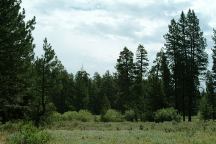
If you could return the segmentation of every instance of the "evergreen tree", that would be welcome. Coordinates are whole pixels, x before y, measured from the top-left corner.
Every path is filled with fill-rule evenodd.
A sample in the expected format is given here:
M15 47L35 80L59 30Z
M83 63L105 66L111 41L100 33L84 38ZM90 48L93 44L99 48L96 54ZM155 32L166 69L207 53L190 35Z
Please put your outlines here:
M181 90L180 89L180 83L181 77L180 77L182 73L181 74L180 67L181 64L180 57L179 38L179 28L177 22L173 19L172 18L171 23L168 27L169 29L169 31L164 37L166 41L165 46L165 48L168 59L170 63L170 67L172 71L172 75L174 86L175 105L175 110L176 108L179 112L181 110L180 106L180 102L181 100L180 95L179 95Z
M121 52L120 53L119 59L117 61L116 67L117 71L118 83L119 93L118 91L119 98L118 102L119 108L122 112L130 107L130 101L134 100L133 99L131 96L131 87L133 83L134 75L134 69L133 56L134 54L129 50L125 47L123 51Z
M142 45L139 45L137 50L136 57L136 64L135 62L136 69L135 71L137 79L136 77L136 79L140 81L142 81L144 77L144 75L147 71L148 61L147 55L147 51L145 49Z
M213 52L212 57L213 61L212 74L213 87L214 91L213 92L211 91L212 94L211 103L212 101L213 113L214 111L213 116L214 120L216 117L216 100L215 96L216 97L215 93L216 85L216 31L214 28L213 33L213 35L212 40L213 38L214 45L212 49L212 54Z
M73 75L68 73L63 67L62 68L60 63L54 70L52 76L53 89L50 93L50 98L51 102L55 105L57 111L61 113L63 113L69 110L73 110L75 109L73 105L74 93L74 86Z
M89 97L90 101L90 108L92 113L99 115L101 112L101 91L102 79L99 73L96 72L93 77L93 79L91 83L91 87L90 98Z
M163 88L163 73L161 64L162 64L163 53L161 50L159 53L158 51L156 58L154 62L153 62L154 64L151 69L150 72L148 79L150 87L150 95L152 98L152 109L155 111L166 106L164 89Z
M187 46L189 42L186 34L187 26L187 19L184 13L185 12L182 12L180 18L178 22L179 30L179 45L181 50L180 53L180 58L181 64L180 62L179 69L181 70L181 74L178 76L181 80L180 84L181 100L181 110L183 117L183 121L185 121L186 113L186 104L187 100L186 99L186 95L188 94L188 90L189 90L187 87L188 83L187 83L189 78L188 73L188 48Z
M90 97L89 99L90 91L91 82L89 76L89 75L85 70L81 69L80 72L79 70L75 76L75 92L74 105L77 111L81 110L82 109L88 109L89 107Z
M151 69L149 73L148 80L148 87L149 91L147 97L145 98L146 102L146 112L145 116L147 120L153 121L154 112L158 110L159 109L163 108L166 106L165 103L165 98L163 86L161 75L161 52L158 52L156 58L156 59L154 62L154 64Z
M145 98L147 93L145 87L144 83L145 83L144 77L147 71L148 65L147 51L145 49L142 45L139 45L137 49L136 57L135 68L135 82L132 89L133 93L133 101L131 101L132 105L133 105L132 109L134 110L136 118L134 119L138 120L138 117L142 117L140 116L144 113L145 105Z
M75 95L75 86L74 77L72 73L70 74L69 75L68 73L67 78L64 83L66 84L63 84L63 88L65 89L64 92L64 94L66 97L65 101L66 105L66 111L72 111L76 110L75 105L74 107Z
M213 112L211 118L215 119L213 118L215 118L215 94L213 78L212 74L209 70L206 75L206 87L207 101L210 107L212 108Z
M0 3L0 54L0 96L1 94L0 103L0 112L2 116L2 121L4 122L13 118L22 118L24 114L23 114L26 110L25 106L29 106L28 104L30 96L30 90L29 92L31 86L30 81L31 64L34 55L33 51L34 47L33 43L32 32L34 29L35 22L35 18L32 19L26 22L25 20L25 12L23 9L21 12L21 0L1 0Z
M43 46L44 53L40 58L38 57L35 62L35 70L36 74L35 79L36 79L35 84L35 91L34 93L35 95L32 103L33 119L35 122L36 126L39 126L39 124L44 116L47 114L48 110L48 106L53 89L54 91L53 75L53 71L55 70L58 63L59 62L57 58L53 49L52 48L51 44L49 44L46 38L45 38Z
M189 72L189 85L188 83L189 88L189 92L188 97L189 95L188 102L188 121L191 121L192 113L192 111L194 103L192 102L196 102L196 91L198 91L199 80L199 76L203 74L203 73L206 69L207 64L208 60L207 57L208 57L205 51L206 45L206 41L204 37L203 38L203 33L200 29L199 25L199 21L194 11L189 10L187 14L187 23L188 27L186 31L186 35L188 36L189 43L190 42L188 46L189 52L188 54L189 58L187 63L189 64L188 68Z
M216 31L214 28L213 30L213 34L212 39L214 44L212 50L213 55L212 53L213 64L212 69L212 73L214 80L214 85L216 88Z
M171 75L168 65L169 65L168 63L166 54L162 51L161 52L161 66L160 71L161 69L161 74L163 86L163 88L165 96L165 103L167 104L164 104L168 107L170 107L174 106L173 90L172 79L171 80Z
M214 83L216 83L216 31L214 28L213 30L213 34L212 38L214 45L212 49L212 54L213 52L212 56L213 62L212 72L214 80ZM216 87L216 84L215 85Z
M114 77L111 75L109 71L105 71L107 72L103 75L102 79L101 94L106 97L108 98L106 99L108 99L106 104L105 105L113 109L116 109L117 107L118 98L117 95L117 84Z

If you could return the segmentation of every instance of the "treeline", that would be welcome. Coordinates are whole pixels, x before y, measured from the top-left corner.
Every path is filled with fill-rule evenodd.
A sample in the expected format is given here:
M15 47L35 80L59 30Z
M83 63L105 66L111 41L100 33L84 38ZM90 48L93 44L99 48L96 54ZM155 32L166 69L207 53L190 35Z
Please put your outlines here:
M35 27L35 18L25 22L25 11L20 9L20 0L1 0L0 3L0 119L3 123L10 120L19 119L26 119L33 120L36 125L53 110L63 113L69 111L78 111L84 109L91 111L94 114L105 114L108 109L114 109L123 113L129 110L134 110L136 120L153 121L154 112L160 109L165 108L174 107L183 117L184 121L187 115L190 122L192 116L200 112L205 119L215 119L216 115L215 83L216 77L216 32L214 29L212 39L214 43L213 52L213 64L212 71L208 71L206 76L208 60L206 49L207 44L199 25L199 20L193 11L189 10L186 15L183 11L178 20L171 20L168 33L164 35L165 40L165 44L161 51L157 53L153 66L149 69L149 61L147 57L147 52L143 46L139 45L135 55L126 47L121 51L115 67L117 72L111 74L108 70L103 76L96 72L92 78L83 68L74 75L68 72L61 63L46 38L43 45L44 54L38 58L34 54L34 48L32 32ZM200 91L200 80L206 78L206 90Z

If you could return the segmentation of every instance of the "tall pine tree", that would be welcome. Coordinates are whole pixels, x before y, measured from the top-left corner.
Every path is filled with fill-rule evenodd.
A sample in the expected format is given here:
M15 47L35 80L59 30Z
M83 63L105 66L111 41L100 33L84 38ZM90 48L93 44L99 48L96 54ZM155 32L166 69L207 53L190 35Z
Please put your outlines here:
M134 65L133 58L134 54L127 48L125 47L121 53L120 51L120 55L116 65L118 81L118 86L119 90L118 92L119 98L118 102L119 108L119 110L123 111L129 108L130 106L130 101L134 100L133 99L131 96L131 88L133 83L134 75Z
M206 69L207 61L207 55L205 51L206 45L206 41L201 30L199 26L199 20L193 11L189 10L186 16L182 13L179 22L176 23L174 19L171 21L171 25L169 27L169 33L165 35L166 45L165 43L166 52L170 61L173 75L174 82L175 100L175 107L181 112L183 112L183 119L185 116L185 108L187 108L188 120L190 121L195 108L196 108L198 88L199 86L199 79L204 73Z
M0 96L1 94L0 103L0 112L2 115L2 121L4 122L12 118L17 118L22 117L23 113L23 108L28 105L30 94L30 90L29 92L31 86L30 81L31 64L34 55L33 51L34 47L33 43L32 32L34 30L35 18L32 19L27 22L25 20L25 10L21 10L21 0L1 0L0 3L0 70ZM13 114L12 111L17 111Z
M43 46L44 53L40 58L38 57L35 62L35 73L36 71L35 80L35 89L34 96L35 94L32 104L32 109L33 119L35 122L36 126L39 126L39 122L40 123L42 118L47 114L48 109L48 105L50 101L51 95L54 89L53 74L53 73L58 65L58 60L53 49L52 48L51 44L49 44L46 38L45 38Z

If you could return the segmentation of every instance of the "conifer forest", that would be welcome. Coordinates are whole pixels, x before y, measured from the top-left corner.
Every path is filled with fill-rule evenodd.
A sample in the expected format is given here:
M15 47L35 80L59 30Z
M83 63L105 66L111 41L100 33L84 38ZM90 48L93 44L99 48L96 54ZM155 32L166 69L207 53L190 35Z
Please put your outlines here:
M114 72L108 70L104 73L96 72L92 75L81 66L79 70L75 73L71 73L63 64L56 54L55 49L49 41L49 37L41 34L42 39L44 37L43 46L35 45L33 32L37 26L37 18L27 19L25 13L30 13L21 7L22 2L19 0L1 0L0 3L0 144L7 144L103 144L212 144L216 144L216 30L212 28L211 39L207 39L201 27L199 18L195 10L191 9L184 10L176 17L172 19L167 24L168 31L163 36L164 44L154 57L154 61L149 60L148 46L147 48L144 43L137 44L136 52L132 52L130 47L126 46L119 52L119 56L115 58ZM34 50L38 47L43 48L43 55L36 55ZM212 44L210 48L211 54L207 53L207 47L210 40Z

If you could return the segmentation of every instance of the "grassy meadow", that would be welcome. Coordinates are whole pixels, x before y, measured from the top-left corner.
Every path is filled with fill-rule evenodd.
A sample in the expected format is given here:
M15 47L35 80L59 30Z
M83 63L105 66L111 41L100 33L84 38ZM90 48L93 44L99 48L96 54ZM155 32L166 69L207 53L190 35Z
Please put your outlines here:
M89 122L67 121L63 121L59 122L55 122L51 124L44 127L43 130L47 132L50 136L48 144L216 144L216 122L211 121L207 122L200 121L188 122L179 122L181 123L171 122L156 123L150 122L110 122L106 123L102 122ZM19 124L7 124L5 125L1 125L0 140L0 144L7 144L6 141L15 131L19 130Z

